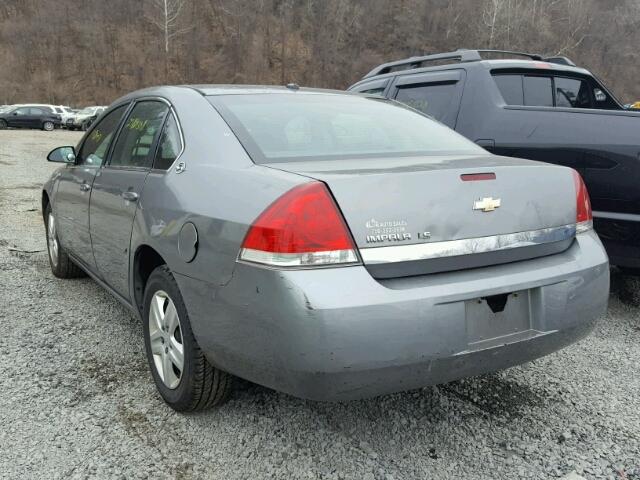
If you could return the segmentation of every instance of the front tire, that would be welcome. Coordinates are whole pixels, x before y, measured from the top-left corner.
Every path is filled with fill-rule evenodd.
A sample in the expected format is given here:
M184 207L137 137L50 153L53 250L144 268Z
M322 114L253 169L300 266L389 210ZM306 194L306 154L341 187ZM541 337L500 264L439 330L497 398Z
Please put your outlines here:
M6 121L1 119L0 120L0 130L2 130L7 129L8 125Z
M64 249L60 244L57 234L57 223L52 211L50 203L46 208L45 213L45 224L46 230L47 248L50 266L53 274L57 277L66 279L71 278L78 278L86 276L85 272L72 261Z
M42 125L42 129L46 131L53 131L55 127L54 123L49 121L45 121Z
M155 269L150 275L146 285L144 297L143 326L146 352L153 379L160 394L166 403L176 411L197 411L221 404L228 398L232 385L232 376L210 365L196 341L192 331L187 311L176 281L168 267L164 265Z

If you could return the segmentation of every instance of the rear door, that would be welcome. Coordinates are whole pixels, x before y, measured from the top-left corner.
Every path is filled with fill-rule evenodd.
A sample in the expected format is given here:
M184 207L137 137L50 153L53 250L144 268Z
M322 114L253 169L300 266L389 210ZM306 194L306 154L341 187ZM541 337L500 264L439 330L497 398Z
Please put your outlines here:
M108 164L100 172L94 182L89 211L91 220L91 237L96 265L102 277L114 290L125 298L129 298L129 250L133 222L142 193L145 181L152 164L158 137L169 108L166 102L159 100L141 100L136 103L122 126L110 155Z
M123 105L113 110L87 134L79 148L75 164L62 169L59 177L55 200L53 206L58 222L58 235L63 246L95 272L95 265L91 245L91 239L89 233L89 201L94 180L106 158L111 141L128 105Z
M450 70L397 76L389 96L418 110L431 116L437 120L452 128L455 127L464 85L465 73L463 69Z
M45 116L48 120L52 115L50 111L45 107L30 107L30 114L28 117L27 124L28 128L37 129L41 128Z

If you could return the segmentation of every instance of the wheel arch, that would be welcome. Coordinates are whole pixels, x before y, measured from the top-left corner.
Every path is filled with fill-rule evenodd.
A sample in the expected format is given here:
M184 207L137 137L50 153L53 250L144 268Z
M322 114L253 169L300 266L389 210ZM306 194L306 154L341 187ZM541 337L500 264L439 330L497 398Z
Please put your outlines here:
M46 221L46 210L47 208L50 204L51 203L49 195L47 191L46 190L42 190L41 201L41 212L44 220Z
M144 291L149 277L155 268L168 264L156 249L146 244L142 244L136 249L133 260L133 298L136 309L142 314L143 306Z

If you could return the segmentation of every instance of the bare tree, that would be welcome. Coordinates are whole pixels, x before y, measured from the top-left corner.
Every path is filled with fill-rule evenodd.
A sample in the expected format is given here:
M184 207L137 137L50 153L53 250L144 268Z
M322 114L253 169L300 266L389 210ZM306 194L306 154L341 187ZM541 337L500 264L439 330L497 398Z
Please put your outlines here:
M46 2L39 0L0 0L0 103L44 102L53 101L75 105L109 102L128 91L163 82L198 83L250 83L279 84L291 81L310 86L344 88L380 63L409 56L467 48L492 48L567 55L578 64L592 70L624 101L640 100L640 85L633 70L640 57L640 0L137 0L83 0L83 9L77 8L77 0Z
M178 35L186 32L189 28L178 29L179 20L186 0L152 0L151 3L153 5L155 12L149 19L153 25L154 25L163 32L165 54L169 54L170 44L171 40Z

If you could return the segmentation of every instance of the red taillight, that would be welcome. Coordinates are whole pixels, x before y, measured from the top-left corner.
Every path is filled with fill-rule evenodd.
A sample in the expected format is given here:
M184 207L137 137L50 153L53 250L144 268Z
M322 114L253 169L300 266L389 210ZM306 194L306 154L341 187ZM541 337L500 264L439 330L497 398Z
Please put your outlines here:
M593 224L592 210L588 193L586 186L582 178L578 172L574 170L573 173L576 192L576 204L577 208L576 223L578 233L583 232L592 228Z
M340 212L325 185L314 181L294 188L283 195L273 203L254 221L244 240L239 258L246 261L282 267L294 267L354 263L358 262L355 245Z

